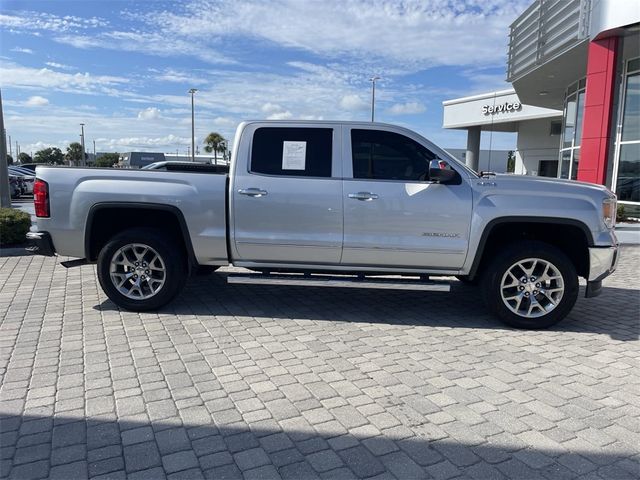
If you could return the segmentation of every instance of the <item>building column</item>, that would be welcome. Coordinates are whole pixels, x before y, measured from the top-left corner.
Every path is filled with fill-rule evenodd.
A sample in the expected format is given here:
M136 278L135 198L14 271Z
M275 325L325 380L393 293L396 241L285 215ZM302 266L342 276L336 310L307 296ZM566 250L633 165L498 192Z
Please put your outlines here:
M616 68L618 37L610 37L589 42L583 127L577 179L583 181L604 185L606 181L607 166L609 155L609 146L612 133L613 103L616 78Z
M480 150L481 127L477 126L478 127L471 127L467 129L468 136L467 137L467 145L465 157L465 162L467 166L475 171L478 171Z

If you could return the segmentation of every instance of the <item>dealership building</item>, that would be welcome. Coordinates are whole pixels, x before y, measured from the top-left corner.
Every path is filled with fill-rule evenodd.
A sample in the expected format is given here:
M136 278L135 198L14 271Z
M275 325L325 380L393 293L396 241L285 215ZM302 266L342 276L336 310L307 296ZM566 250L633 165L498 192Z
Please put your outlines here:
M605 185L616 193L627 214L640 218L640 0L535 0L510 27L507 66L507 79L512 89L445 101L443 127L467 130L466 164L477 170L482 132L518 132L515 173L575 179Z

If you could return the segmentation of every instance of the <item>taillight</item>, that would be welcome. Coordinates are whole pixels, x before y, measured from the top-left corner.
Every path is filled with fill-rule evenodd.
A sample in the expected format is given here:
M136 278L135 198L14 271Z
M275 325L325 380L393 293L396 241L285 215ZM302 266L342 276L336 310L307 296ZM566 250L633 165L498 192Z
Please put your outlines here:
M34 183L33 193L34 197L34 201L35 211L36 216L41 218L50 216L49 197L48 186L47 182L40 179L36 179Z

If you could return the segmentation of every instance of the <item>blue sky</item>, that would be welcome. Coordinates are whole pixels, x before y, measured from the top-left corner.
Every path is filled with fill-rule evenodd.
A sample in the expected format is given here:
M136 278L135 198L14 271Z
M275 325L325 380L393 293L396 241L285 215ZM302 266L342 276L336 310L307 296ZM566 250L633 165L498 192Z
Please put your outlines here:
M48 145L62 147L79 139L80 123L85 123L88 149L94 139L98 151L122 151L141 150L185 153L190 143L190 100L187 90L192 87L200 89L196 96L196 135L198 144L212 130L231 138L238 122L247 119L326 119L367 120L370 115L370 75L381 76L377 85L376 120L408 126L444 147L465 147L466 133L441 129L443 100L510 87L505 81L505 62L509 25L526 7L531 0L410 0L404 1L346 0L193 0L175 1L65 0L31 1L0 0L0 77L7 133L21 144L21 151L33 152ZM493 134L492 148L513 148L516 138L511 134ZM483 134L483 147L488 147L489 135Z

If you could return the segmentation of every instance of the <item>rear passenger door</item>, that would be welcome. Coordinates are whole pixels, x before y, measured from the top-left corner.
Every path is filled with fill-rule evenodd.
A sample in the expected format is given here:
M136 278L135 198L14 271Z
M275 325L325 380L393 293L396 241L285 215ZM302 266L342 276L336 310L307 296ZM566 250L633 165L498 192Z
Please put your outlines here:
M291 264L336 264L340 262L343 235L342 168L340 160L341 131L339 125L323 124L295 125L251 124L245 127L235 166L231 197L234 263Z

